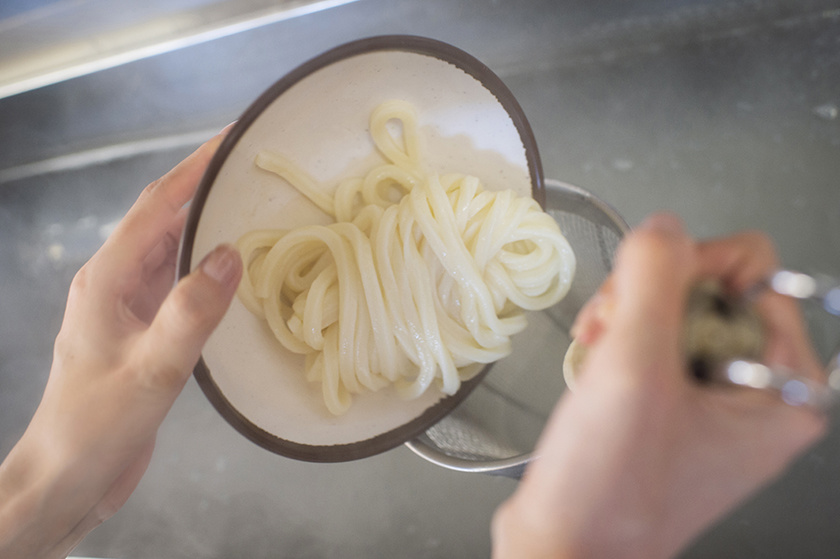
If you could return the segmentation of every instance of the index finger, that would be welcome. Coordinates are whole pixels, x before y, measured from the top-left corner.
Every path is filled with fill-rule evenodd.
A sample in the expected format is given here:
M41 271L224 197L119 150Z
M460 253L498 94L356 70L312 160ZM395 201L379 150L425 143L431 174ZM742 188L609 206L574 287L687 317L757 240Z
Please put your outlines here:
M699 272L701 276L720 278L726 286L737 294L741 294L758 283L764 280L779 266L775 248L769 237L760 232L748 231L725 238L705 241L698 244Z
M224 136L224 131L205 143L165 175L147 186L104 244L100 252L107 256L99 261L106 263L111 273L105 272L105 276L113 279L113 272L135 275L137 267L141 266L146 256L155 248L170 229L172 224L178 217L180 210L191 200L204 173L212 157L218 148Z
M654 214L643 224L627 237L619 250L614 277L615 287L615 321L627 319L630 328L636 327L640 321L659 325L671 332L679 330L683 317L683 300L695 273L694 243L684 230L680 219L670 214Z
M694 244L676 217L665 214L658 214L651 217L624 240L620 248L611 282L611 304L610 315L603 327L603 332L592 346L592 359L596 361L603 348L611 347L607 361L589 371L601 375L612 375L612 370L620 370L624 378L631 378L673 377L672 367L680 363L680 340L686 295L695 272ZM614 359L620 352L622 367L616 369Z

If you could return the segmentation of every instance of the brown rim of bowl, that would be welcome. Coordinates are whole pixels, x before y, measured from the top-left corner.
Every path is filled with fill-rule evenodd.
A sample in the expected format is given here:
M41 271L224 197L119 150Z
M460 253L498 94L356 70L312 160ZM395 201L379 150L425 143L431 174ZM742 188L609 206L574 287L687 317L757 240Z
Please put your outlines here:
M217 176L225 161L245 132L273 101L293 86L318 70L346 58L378 51L404 51L433 57L452 64L477 80L498 100L513 121L524 147L532 184L532 195L544 208L545 198L544 177L535 137L521 107L505 84L486 65L467 53L447 43L428 38L408 35L384 35L354 41L336 47L302 64L281 78L248 107L225 138L211 160L192 201L181 242L177 275L179 279L190 273L193 246L202 211ZM490 368L486 367L475 377L464 383L455 395L443 398L418 417L399 427L364 440L351 443L331 445L311 445L281 438L264 430L253 423L229 402L213 379L212 374L202 356L194 369L194 376L206 397L225 420L241 434L253 442L272 452L295 459L314 462L340 462L365 458L397 447L423 433L466 398Z

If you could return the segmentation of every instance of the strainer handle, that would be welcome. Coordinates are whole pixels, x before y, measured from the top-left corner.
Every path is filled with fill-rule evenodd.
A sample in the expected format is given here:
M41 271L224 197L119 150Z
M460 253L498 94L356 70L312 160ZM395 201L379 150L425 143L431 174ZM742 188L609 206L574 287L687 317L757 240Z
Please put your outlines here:
M758 288L767 287L780 294L800 299L810 299L819 302L825 311L836 316L840 316L840 280L824 275L811 275L790 270L779 270Z
M776 392L787 405L810 408L821 413L827 412L840 398L840 365L835 358L832 362L834 367L829 375L827 384L817 382L810 378L779 367L772 367L759 363L742 360L734 360L722 367L712 378L713 382Z

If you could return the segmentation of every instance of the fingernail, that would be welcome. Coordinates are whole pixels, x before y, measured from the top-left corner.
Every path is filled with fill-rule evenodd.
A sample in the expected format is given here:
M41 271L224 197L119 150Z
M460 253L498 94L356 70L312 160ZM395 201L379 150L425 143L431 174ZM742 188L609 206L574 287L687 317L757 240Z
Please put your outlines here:
M640 225L639 229L644 229L674 234L683 232L683 226L679 217L673 214L667 213L658 213L650 216Z
M199 268L208 276L223 285L232 282L238 274L239 255L235 248L226 244L222 244L206 255L199 265Z
M223 128L219 133L221 135L227 135L233 127L237 124L238 120L234 121Z

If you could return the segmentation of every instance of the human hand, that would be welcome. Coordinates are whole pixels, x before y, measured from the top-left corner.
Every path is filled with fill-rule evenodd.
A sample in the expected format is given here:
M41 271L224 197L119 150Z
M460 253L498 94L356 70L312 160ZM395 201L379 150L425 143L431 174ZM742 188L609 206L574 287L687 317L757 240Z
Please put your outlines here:
M614 273L579 314L573 333L589 350L574 391L563 396L546 427L532 462L516 492L498 511L493 526L495 557L634 557L655 558L672 556L716 519L783 472L789 463L825 432L826 419L809 410L788 406L772 394L745 388L700 385L691 379L679 344L689 288L702 278L717 278L734 293L742 293L778 268L774 248L766 238L753 232L699 244L690 239L674 216L654 215L621 245ZM788 368L819 382L826 382L794 301L765 291L756 302L768 335L764 363Z
M190 201L206 167L223 138L220 133L166 175L148 186L104 245L78 273L71 284L64 320L56 341L52 368L41 403L24 435L0 467L0 557L64 557L85 534L119 509L139 482L151 458L156 432L190 375L205 342L228 308L241 274L241 262L235 249L223 245L209 254L195 271L173 287L179 239L186 215L185 204Z

